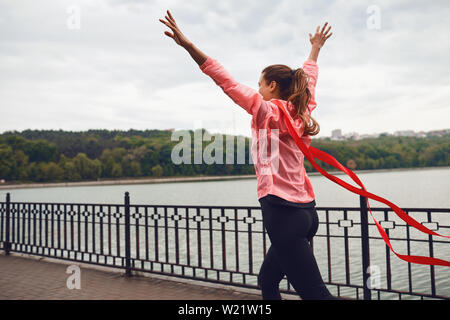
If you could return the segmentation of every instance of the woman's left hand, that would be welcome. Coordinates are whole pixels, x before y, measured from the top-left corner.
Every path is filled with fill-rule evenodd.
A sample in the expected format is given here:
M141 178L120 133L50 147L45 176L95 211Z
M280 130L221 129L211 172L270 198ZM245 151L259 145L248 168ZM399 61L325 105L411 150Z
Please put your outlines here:
M173 39L176 43L184 48L190 47L192 43L188 40L180 30L168 9L167 12L168 16L165 16L165 17L167 21L160 19L158 20L160 21L170 28L173 32L174 33L171 33L167 31L164 32L164 34Z
M331 28L331 26L330 25L326 31L325 30L326 27L328 23L327 21L319 32L320 26L317 27L315 35L309 34L311 45L320 48L324 45L327 39L330 38L333 33L328 34Z

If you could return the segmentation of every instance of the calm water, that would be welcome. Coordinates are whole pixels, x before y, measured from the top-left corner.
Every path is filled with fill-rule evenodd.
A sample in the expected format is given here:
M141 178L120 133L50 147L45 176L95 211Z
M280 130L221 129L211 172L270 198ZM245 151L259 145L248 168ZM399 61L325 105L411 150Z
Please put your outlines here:
M131 204L242 206L259 206L256 191L256 179L243 179L245 180L170 183L103 186L60 187L24 189L0 190L0 199L5 199L7 191L11 193L11 200L20 202L114 203L122 204L125 191L130 192ZM378 172L355 172L363 183L368 191L384 198L403 208L450 208L450 167L434 168ZM359 207L359 196L354 194L322 176L312 175L310 177L315 192L317 207ZM343 241L336 239L332 241L332 281L345 282L345 276L343 250ZM386 245L380 240L371 240L371 265L379 264L381 287L386 287L387 275L385 268ZM407 264L391 253L392 282L395 289L408 290ZM429 266L412 265L413 289L429 293ZM329 280L327 272L327 259L325 238L315 237L314 249L324 280ZM437 292L439 294L450 296L450 268L435 267ZM350 261L351 284L362 282L360 261ZM435 246L435 256L442 259L450 260L449 242ZM428 255L428 244L414 243L411 254ZM404 243L392 241L394 248L398 253L407 254ZM450 225L450 215L440 214L438 217L441 224ZM360 241L350 243L350 252L360 252ZM337 176L352 185L357 186L346 174ZM370 200L370 207L387 207L382 203ZM333 216L331 211L331 220L335 222L342 218L342 212ZM397 222L401 221L392 213L389 219ZM370 236L378 236L376 229L370 229ZM325 233L325 226L321 225L317 234ZM324 212L318 211L320 220L324 221ZM448 230L441 228L437 232L449 234ZM255 266L259 265L262 258L255 258ZM379 221L383 219L380 212L376 217ZM391 237L395 237L395 229L391 229ZM423 216L413 216L421 222ZM256 241L255 246L262 245ZM355 215L356 222L360 219ZM229 255L234 250L228 250ZM353 234L350 228L349 235Z
M256 178L229 181L184 182L170 183L100 186L60 187L24 189L0 190L0 198L5 199L6 193L11 192L11 201L44 202L67 202L98 203L123 203L123 198L126 191L130 192L131 204L204 205L259 206L256 190L257 183ZM450 208L450 167L396 171L361 173L356 173L368 191L386 199L403 208ZM359 196L351 192L322 176L313 175L310 179L314 187L317 206L354 206L359 207ZM345 175L338 175L339 178L357 187L356 183ZM371 207L385 207L385 204L370 199Z

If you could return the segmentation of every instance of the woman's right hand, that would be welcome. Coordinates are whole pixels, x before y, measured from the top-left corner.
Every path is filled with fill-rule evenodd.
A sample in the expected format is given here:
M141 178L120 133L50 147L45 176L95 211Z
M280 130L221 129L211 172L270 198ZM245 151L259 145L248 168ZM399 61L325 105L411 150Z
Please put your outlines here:
M168 27L174 32L172 33L168 32L170 31L165 31L164 34L171 38L179 45L184 48L189 48L192 44L184 35L181 31L172 15L171 14L169 10L167 10L167 15L165 16L166 20L159 19L159 21L166 25Z
M313 37L311 33L309 34L311 45L314 47L321 48L329 37L331 37L332 33L331 32L328 36L328 33L332 27L330 25L326 31L325 30L326 27L328 23L327 21L322 28L319 33L320 25L316 28L316 32L314 36Z

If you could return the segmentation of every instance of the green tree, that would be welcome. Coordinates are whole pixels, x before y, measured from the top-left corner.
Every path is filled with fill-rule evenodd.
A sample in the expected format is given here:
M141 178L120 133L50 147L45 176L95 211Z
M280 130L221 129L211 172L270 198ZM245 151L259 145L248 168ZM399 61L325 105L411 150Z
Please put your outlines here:
M79 153L73 160L77 172L78 172L82 179L96 179L100 177L101 175L101 163L98 159L94 160L89 159L86 154L82 153Z
M44 170L45 163L42 162L38 163L36 162L34 162L30 164L28 168L28 176L31 181L39 182L43 182L46 181Z
M140 163L136 161L132 161L130 165L131 176L133 177L137 177L142 176L141 164Z
M158 154L156 151L150 150L149 151L144 157L141 162L142 164L142 170L144 175L153 175L152 170L152 168L158 164Z
M116 165L116 162L115 162L113 157L112 156L108 156L106 162L105 160L102 164L102 176L105 177L114 177L113 172L114 165Z
M159 164L155 166L152 169L152 175L157 177L161 177L163 174L163 169Z
M11 146L5 145L0 145L0 178L3 179L8 180L11 178L12 170L16 164L15 161L14 155Z
M17 179L19 180L26 181L28 178L28 173L27 168L29 163L28 158L25 153L21 150L14 150L15 165L13 169L13 179Z
M44 162L55 161L57 157L57 153L58 153L56 145L48 142L44 140L38 140L34 141L28 141L23 145L23 150L28 157L30 162Z
M75 165L73 161L66 161L64 164L63 168L64 172L64 179L70 181L78 181L82 179L82 178Z
M111 175L112 177L116 177L118 178L123 176L123 172L120 163L118 163L114 162L112 168Z
M44 178L45 181L60 181L64 179L64 170L55 163L54 162L50 162L48 163L43 163L42 166L42 171Z
M64 154L61 154L60 157L58 164L61 168L64 168L66 164L69 160Z
M150 176L199 175L254 174L254 164L213 164L209 166L205 163L189 165L175 165L171 160L172 151L176 142L171 141L171 132L163 130L149 130L141 131L132 129L127 131L91 130L84 132L76 132L57 130L26 130L22 132L12 131L0 134L0 178L8 180L43 181L60 177L61 170L56 169L56 165L64 171L63 179L67 181L77 181L85 179L94 179L98 177ZM355 161L358 169L369 169L411 167L450 166L450 142L449 135L438 137L430 135L426 138L406 137L396 137L383 135L378 138L371 138L354 141L333 141L329 139L312 139L311 145L330 154L345 166L351 160ZM247 162L250 158L251 139L245 137L245 158ZM304 165L307 172L316 171L305 158ZM316 160L321 167L327 170L335 170L334 167ZM210 143L202 140L203 154ZM238 151L236 146L229 151L234 152L234 160ZM220 145L217 150L222 151L226 146ZM191 157L193 154L193 141L191 141ZM206 135L206 130L200 129ZM194 131L188 130L191 135Z
M124 148L114 148L111 152L111 154L115 161L116 162L120 163L127 153L127 150Z

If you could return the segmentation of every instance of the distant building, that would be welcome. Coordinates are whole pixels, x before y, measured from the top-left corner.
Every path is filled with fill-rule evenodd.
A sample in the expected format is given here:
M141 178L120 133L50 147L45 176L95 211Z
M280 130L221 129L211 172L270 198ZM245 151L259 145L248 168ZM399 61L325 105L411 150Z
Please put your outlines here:
M374 133L376 134L364 134L360 135L358 140L369 138L377 138L381 135L378 133Z
M426 132L422 131L418 132L416 135L416 137L421 138L425 138L427 136Z
M344 135L344 137L345 139L360 140L359 134L356 132L350 132L352 133L348 133Z
M334 140L342 140L344 137L343 138L341 129L336 129L332 131L331 139Z
M398 131L394 132L394 136L415 136L415 135L414 131L410 130L407 130L403 131Z
M347 133L343 135L341 129L336 129L332 131L331 140L349 140L347 139L355 140L359 140L369 138L377 138L385 136L410 137L425 138L431 136L443 137L450 134L450 129L434 130L435 131L423 132L425 131L416 132L412 130L396 131L392 134L388 132L377 133L373 134L361 134L361 135L356 132Z
M439 130L429 131L428 134L430 136L435 136L440 137L450 134L450 129L442 129L444 130Z
M172 128L168 128L170 129L165 129L165 131L175 132L173 131L176 129Z

